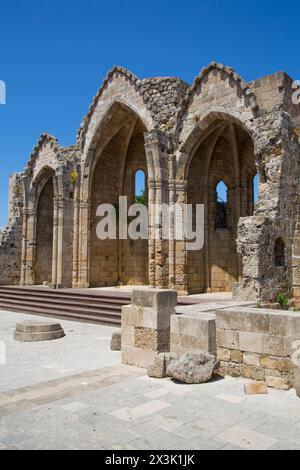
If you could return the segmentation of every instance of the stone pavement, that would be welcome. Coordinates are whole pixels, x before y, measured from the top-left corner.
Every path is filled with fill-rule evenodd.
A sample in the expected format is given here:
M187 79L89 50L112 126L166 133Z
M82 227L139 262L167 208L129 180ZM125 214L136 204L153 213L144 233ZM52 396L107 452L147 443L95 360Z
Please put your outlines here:
M11 338L15 323L29 316L0 311L0 340L7 344L7 363L0 366L1 382L0 405L0 449L198 449L300 449L300 402L293 389L287 392L269 389L269 395L245 395L242 387L246 380L230 378L220 379L201 385L187 385L175 383L168 379L154 379L147 376L144 370L120 364L120 353L108 350L112 328L75 322L60 321L68 336L59 340L39 343L18 343Z

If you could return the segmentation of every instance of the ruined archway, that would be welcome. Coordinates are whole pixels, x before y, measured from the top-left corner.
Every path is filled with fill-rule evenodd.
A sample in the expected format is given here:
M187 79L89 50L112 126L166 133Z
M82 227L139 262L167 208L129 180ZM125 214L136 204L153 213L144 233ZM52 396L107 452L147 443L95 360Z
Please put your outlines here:
M253 214L254 202L253 179L256 173L253 144L250 135L243 127L232 121L219 119L212 124L199 139L189 157L186 176L187 182L187 202L191 204L204 204L205 215L204 232L204 247L200 250L187 252L187 276L188 290L191 293L232 291L232 285L239 281L240 271L240 260L236 249L237 227L239 218Z
M53 239L54 207L54 171L48 168L43 171L40 179L38 182L36 212L36 245L34 261L34 282L36 285L40 285L44 283L52 283Z
M135 202L135 178L137 170L143 170L147 182L147 166L144 145L144 134L146 128L142 121L131 109L120 103L116 103L109 109L109 116L101 130L101 136L95 147L90 180L90 239L89 262L89 286L107 286L144 284L148 282L148 240L112 239L100 240L96 232L97 225L100 220L96 213L99 204L113 204L116 209L118 223L119 196L127 196L128 207Z

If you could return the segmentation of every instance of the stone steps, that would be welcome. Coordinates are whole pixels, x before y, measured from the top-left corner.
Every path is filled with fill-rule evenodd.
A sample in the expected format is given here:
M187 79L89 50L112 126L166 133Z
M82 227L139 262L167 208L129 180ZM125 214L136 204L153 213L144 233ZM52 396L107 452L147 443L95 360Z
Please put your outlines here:
M121 309L123 305L130 303L130 297L109 292L105 293L84 293L82 290L77 292L66 289L58 290L44 288L10 287L0 287L0 309L24 313L42 315L73 320L85 321L110 325L120 326L121 322Z

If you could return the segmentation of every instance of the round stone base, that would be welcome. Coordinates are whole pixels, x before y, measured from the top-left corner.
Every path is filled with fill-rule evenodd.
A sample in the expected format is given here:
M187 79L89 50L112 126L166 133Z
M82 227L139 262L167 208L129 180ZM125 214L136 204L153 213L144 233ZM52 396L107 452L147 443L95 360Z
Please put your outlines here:
M18 341L26 342L45 341L61 338L65 335L63 329L59 323L43 321L28 320L16 324L16 328L14 331L14 339Z

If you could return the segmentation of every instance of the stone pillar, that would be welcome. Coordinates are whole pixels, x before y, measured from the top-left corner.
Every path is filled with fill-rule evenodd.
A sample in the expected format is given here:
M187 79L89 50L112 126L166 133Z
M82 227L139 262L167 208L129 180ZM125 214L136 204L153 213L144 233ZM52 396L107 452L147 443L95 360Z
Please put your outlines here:
M59 199L58 197L54 197L53 202L53 239L52 262L52 281L50 285L50 287L55 288L57 287L57 277L58 257L58 248L59 250L58 243L59 243L58 238L59 216Z
M144 134L148 173L149 202L149 278L150 284L156 287L163 288L168 287L168 240L163 240L162 233L162 217L154 217L154 211L159 209L160 205L169 203L169 175L168 164L169 160L168 147L168 137L162 132L153 130ZM153 239L154 232L153 227L157 228L157 236Z
M79 214L80 206L79 202L77 198L77 192L75 189L75 195L76 193L74 204L74 214L73 237L73 260L72 283L72 287L75 288L78 286L79 270Z
M150 286L155 287L155 274L156 270L155 249L155 240L151 237L152 227L152 211L151 209L153 204L155 204L155 180L148 178L148 197L149 219L149 228L148 232L149 238L148 237L149 260L149 282Z
M173 210L170 214L170 237L168 245L168 287L174 289L175 289L176 267L176 263L175 252L176 246L174 225L175 215ZM175 190L176 186L173 180L169 182L169 203L173 205L175 204Z
M175 307L177 303L177 296L176 291L171 290L149 289L145 290L139 289L134 289L132 295L131 304L122 307L122 362L134 366L146 368L153 363L154 358L157 353L170 351L170 316L175 313Z
M79 236L79 276L78 287L85 288L89 288L89 257L90 235L90 201L80 201L80 213Z
M274 266L274 244L276 237L273 224L271 219L262 215L248 217L240 217L237 230L237 251L241 258L242 262L242 279L240 283L234 286L233 293L234 300L251 300L255 301L260 300L265 301L274 300L276 297L276 286L280 290Z
M186 240L176 240L175 243L175 287L178 293L184 295L188 293L188 287L187 264L187 259ZM175 182L176 186L176 203L182 206L187 203L187 181L183 180L184 181L178 180Z
M36 222L37 214L35 209L25 209L23 210L23 214L22 253L21 280L21 285L34 285L35 282L34 277L34 270L33 268L35 256L36 238Z
M299 311L300 307L300 224L297 225L292 242L292 293L294 301L294 308Z

